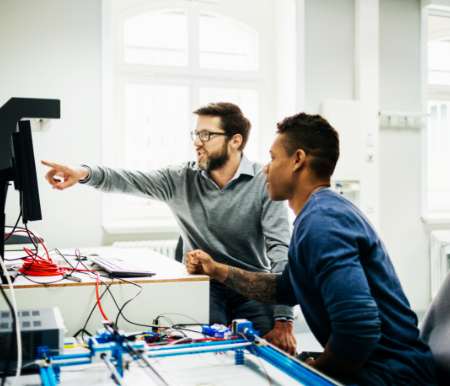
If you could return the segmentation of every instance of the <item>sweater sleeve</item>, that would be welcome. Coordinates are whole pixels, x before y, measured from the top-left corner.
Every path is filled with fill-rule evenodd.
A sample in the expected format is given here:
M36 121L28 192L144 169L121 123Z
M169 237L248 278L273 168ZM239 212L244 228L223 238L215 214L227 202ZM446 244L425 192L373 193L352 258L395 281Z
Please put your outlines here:
M351 364L360 364L365 362L375 348L381 336L381 322L378 315L378 307L371 294L370 288L360 260L358 238L361 232L357 233L357 225L352 223L351 220L331 212L316 211L312 214L303 231L302 248L302 254L308 258L307 262L309 273L314 279L316 288L320 291L328 314L331 326L331 335L327 344L332 354L338 359Z
M176 193L176 188L185 182L186 163L182 165L144 172L140 171L134 171L116 168L112 168L101 166L87 166L90 170L90 176L86 179L85 184L95 188L105 193L119 193L131 195L143 198L148 198L166 202L171 201Z

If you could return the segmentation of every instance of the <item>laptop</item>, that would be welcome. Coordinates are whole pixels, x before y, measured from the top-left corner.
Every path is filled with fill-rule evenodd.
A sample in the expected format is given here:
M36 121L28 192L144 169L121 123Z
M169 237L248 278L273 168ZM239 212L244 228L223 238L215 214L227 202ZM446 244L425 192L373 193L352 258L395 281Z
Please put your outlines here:
M119 257L109 257L101 256L94 253L86 256L88 260L95 264L99 266L104 270L108 272L111 276L118 277L150 277L155 275L155 273L141 268L137 265L130 262Z

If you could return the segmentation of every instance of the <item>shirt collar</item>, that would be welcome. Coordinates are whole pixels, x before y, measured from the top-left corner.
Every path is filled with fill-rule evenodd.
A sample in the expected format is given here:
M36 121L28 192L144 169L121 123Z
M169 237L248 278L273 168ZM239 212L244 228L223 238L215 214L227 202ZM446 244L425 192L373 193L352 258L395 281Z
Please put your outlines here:
M241 161L237 170L234 176L228 183L224 188L224 189L232 182L236 180L242 175L248 175L252 177L256 176L255 175L254 171L253 166L250 160L243 153ZM214 182L211 177L209 171L205 171L201 170L201 175L205 178Z

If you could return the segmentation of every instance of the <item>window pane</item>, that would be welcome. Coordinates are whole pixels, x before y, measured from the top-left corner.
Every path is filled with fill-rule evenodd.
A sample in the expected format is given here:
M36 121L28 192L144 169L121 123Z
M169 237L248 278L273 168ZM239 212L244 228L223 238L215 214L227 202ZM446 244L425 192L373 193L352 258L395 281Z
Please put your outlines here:
M200 38L199 42L200 50L200 68L247 71L254 71L258 70L258 33L249 27L235 20L218 15L202 12L200 13Z
M126 63L158 65L171 66L188 66L188 47L187 16L184 10L167 10L162 11L147 13L132 17L125 20L124 25L124 44L125 48L124 57Z
M200 99L199 97L200 106L215 102L230 102L239 106L244 114L250 121L252 126L249 139L244 152L249 159L253 161L259 161L259 98L259 94L257 90L245 89L216 88L208 87L200 87L199 91Z
M185 86L139 84L125 84L125 125L124 146L124 167L133 170L145 170L156 169L171 165L176 165L188 160L189 138L189 88ZM127 206L145 205L162 206L158 202L127 197Z
M429 111L430 115L428 123L428 190L428 205L430 211L450 211L450 128L448 116L450 105L447 101L434 101L429 103Z
M428 83L435 84L450 85L450 40L442 40L440 41L433 41L428 43Z

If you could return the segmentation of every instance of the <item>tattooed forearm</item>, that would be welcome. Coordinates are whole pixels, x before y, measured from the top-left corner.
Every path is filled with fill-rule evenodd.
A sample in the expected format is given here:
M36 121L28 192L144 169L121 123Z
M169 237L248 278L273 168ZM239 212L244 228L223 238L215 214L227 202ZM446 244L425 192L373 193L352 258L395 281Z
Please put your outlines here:
M224 284L245 296L256 301L269 304L276 304L276 295L277 291L276 282L276 274L258 273L249 272L232 267L229 267L227 276L223 283Z

